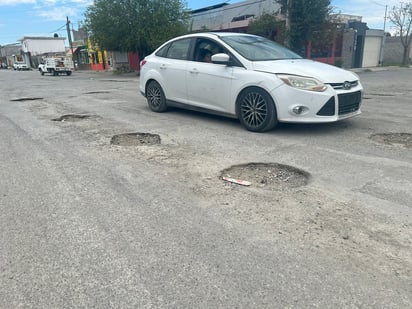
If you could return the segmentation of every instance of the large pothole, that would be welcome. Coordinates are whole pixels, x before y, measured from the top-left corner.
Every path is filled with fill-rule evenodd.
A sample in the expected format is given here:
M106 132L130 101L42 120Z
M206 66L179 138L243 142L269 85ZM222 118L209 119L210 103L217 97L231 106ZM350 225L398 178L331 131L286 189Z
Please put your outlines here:
M113 136L110 143L113 145L124 146L132 146L151 145L161 144L161 139L159 135L155 134L145 133L127 133L125 134L121 134Z
M374 141L388 145L401 145L410 148L412 148L412 134L410 133L382 133L378 134L374 134L370 136L370 139L374 140Z
M63 122L74 122L79 121L90 118L92 116L88 115L84 115L72 114L68 114L57 118L52 119L52 121Z
M221 174L221 178L226 181L243 185L272 189L294 188L306 185L310 178L310 174L307 172L291 166L275 163L247 163L249 164L236 165L222 171Z

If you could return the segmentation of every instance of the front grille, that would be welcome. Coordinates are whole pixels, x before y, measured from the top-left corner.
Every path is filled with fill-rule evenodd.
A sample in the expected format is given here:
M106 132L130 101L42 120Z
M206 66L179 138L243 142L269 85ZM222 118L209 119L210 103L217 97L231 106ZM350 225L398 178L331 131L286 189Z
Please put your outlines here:
M344 89L344 83L330 83L330 84L334 89L339 90ZM351 88L358 86L359 82L360 81L352 81L350 82Z
M357 91L357 92L341 94L338 95L339 105L339 115L350 113L357 111L360 107L361 99L362 99L362 95L361 91Z

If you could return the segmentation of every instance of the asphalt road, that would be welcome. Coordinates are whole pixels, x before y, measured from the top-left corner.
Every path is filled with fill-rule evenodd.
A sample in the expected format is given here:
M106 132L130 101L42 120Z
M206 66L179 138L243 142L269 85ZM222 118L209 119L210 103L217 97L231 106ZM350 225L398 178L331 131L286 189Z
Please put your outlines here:
M380 71L359 73L365 88L362 115L339 123L316 125L282 124L271 132L257 134L246 131L234 120L175 109L163 114L152 113L138 90L138 77L134 75L116 75L106 72L76 72L71 76L41 76L37 71L21 72L0 70L0 308L297 308L308 307L331 308L412 308L412 90L410 69L390 68ZM300 187L267 187L262 183L244 187L221 181L221 171L235 165L251 162L275 163L296 167L310 175L308 184ZM162 141L157 145L129 146L113 145L109 142L115 135L135 132L157 134ZM82 119L58 119L66 115L88 116Z

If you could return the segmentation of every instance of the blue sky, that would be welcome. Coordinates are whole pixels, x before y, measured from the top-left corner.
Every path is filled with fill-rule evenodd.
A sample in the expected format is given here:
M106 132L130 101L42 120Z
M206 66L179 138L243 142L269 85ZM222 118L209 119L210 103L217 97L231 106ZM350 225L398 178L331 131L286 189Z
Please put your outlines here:
M79 24L83 19L83 15L87 6L94 2L91 0L0 0L0 45L4 45L10 43L14 43L20 38L24 36L52 36L55 32L61 37L68 37L65 26L66 22L66 16L68 16L74 29L77 29ZM336 12L347 14L363 16L363 21L368 23L368 27L376 29L383 29L383 25L385 12L385 5L388 5L388 13L393 5L399 5L399 0L332 0L332 5ZM226 0L188 0L186 2L189 8L196 9L224 2ZM386 24L386 30L391 32L391 24ZM227 2L232 3L239 2L243 0L232 0Z

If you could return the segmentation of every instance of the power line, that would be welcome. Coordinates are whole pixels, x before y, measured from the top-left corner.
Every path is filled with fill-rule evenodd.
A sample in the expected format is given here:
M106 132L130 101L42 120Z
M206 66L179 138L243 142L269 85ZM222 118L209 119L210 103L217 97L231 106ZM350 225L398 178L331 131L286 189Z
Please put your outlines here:
M50 33L61 31L62 29L66 28L66 24L64 24L64 25L57 29L53 31L50 31Z
M387 7L388 6L377 2L373 0L367 0L370 2L375 4L376 5L383 7Z

